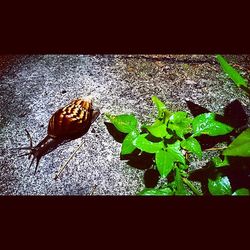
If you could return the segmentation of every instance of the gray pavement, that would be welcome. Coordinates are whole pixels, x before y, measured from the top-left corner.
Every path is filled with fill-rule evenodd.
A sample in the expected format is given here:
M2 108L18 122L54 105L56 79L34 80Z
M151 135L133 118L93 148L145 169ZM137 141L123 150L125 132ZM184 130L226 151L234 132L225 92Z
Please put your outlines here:
M127 165L125 161L120 161L120 152L121 144L115 141L106 128L104 113L108 112L112 114L131 113L135 114L141 122L153 120L152 113L156 113L151 100L152 95L156 95L167 104L172 111L183 110L188 111L185 100L190 100L222 115L224 106L234 99L238 99L244 106L249 114L250 107L249 98L229 80L223 74L213 55L121 55L34 55L30 56L2 56L0 62L0 195L133 195L144 188L143 181L144 170L133 168ZM9 149L13 147L28 146L29 142L25 132L25 127L31 134L35 145L46 136L48 122L52 114L58 109L69 103L72 99L89 95L93 97L94 105L100 109L101 115L91 127L88 133L82 137L61 146L41 159L37 173L34 176L34 166L28 170L30 161L27 156L18 158L18 152ZM76 154L58 179L54 180L55 173L83 140L85 144ZM192 162L192 168L198 168L205 164L207 160L206 153L202 160ZM233 56L233 61L243 63L247 61L242 56Z

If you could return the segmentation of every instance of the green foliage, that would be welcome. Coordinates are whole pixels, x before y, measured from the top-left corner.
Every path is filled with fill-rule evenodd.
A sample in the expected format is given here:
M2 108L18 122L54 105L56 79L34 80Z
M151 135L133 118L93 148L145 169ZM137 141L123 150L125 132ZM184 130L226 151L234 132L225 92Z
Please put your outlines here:
M167 151L161 149L161 150L156 153L155 158L156 162L156 166L161 176L161 177L165 178L170 172L172 169L174 165L174 160L172 156L172 154Z
M129 115L127 114L115 116L107 114L106 115L109 119L111 123L115 126L117 130L123 133L127 133L131 132L136 129L138 123L137 120L134 115Z
M192 119L187 116L189 115L185 112L180 111L178 112L173 113L169 119L169 123L168 128L174 131L180 138L184 139L184 135L191 131L191 125Z
M158 113L158 117L160 112L163 112L166 108L165 104L157 97L156 96L152 96L152 100L153 102L156 106L159 113Z
M124 139L123 143L122 144L121 155L124 155L132 153L136 148L137 147L133 144L133 140L137 138L139 134L139 131L136 129L132 131L128 134L127 135Z
M164 122L168 120L168 119L171 115L171 112L168 110L167 109L165 105L158 97L154 96L152 96L152 100L155 105L156 105L158 112L158 119L164 119Z
M234 82L238 87L242 86L247 87L247 80L242 77L238 72L238 71L231 66L226 60L223 56L219 55L217 55L216 58L220 64L222 69L223 69L224 73L226 73Z
M185 189L182 177L179 169L177 168L176 167L175 182L176 186L176 190L175 194L178 195L186 195L188 194L186 189Z
M139 191L138 195L149 196L172 196L174 193L172 189L168 187L159 189L153 188L146 188L140 192Z
M227 149L224 150L223 154L229 156L237 156L246 157L250 157L250 128L249 128L244 131L229 145Z
M216 168L228 166L229 164L228 158L226 157L225 156L223 161L219 156L217 156L212 158L212 163L213 161L214 165Z
M191 154L196 155L200 160L202 157L202 152L201 145L195 137L205 134L211 136L215 136L224 135L231 132L234 129L232 127L216 120L216 115L213 113L207 113L201 114L192 119L188 113L183 111L171 112L167 109L164 103L155 96L151 97L158 111L158 113L152 125L143 125L139 128L139 123L134 115L123 114L118 116L110 115L106 115L110 121L119 131L127 134L122 142L121 151L121 155L131 154L136 149L153 155L153 168L157 170L164 181L164 185L158 188L146 188L137 194L142 195L188 195L187 187L197 195L202 195L193 185L188 179L189 175L189 163L186 150ZM219 168L229 165L229 163L227 155L250 156L250 128L235 139L223 153L225 155L223 159L217 156L212 158L213 165L219 172ZM227 176L221 177L219 174L216 180L208 179L208 189L212 195L246 195L250 193L245 190L237 190L232 194L230 183Z
M208 179L208 184L209 192L213 195L230 195L232 194L231 185L229 180L227 176L222 177L220 176L219 176L215 179L217 180Z
M233 196L246 196L244 195L249 196L250 194L250 190L245 188L239 188L241 189L237 189L232 195Z
M193 131L193 136L198 136L202 134L206 134L210 136L213 136L224 135L232 131L233 129L232 127L228 125L215 120L215 116L217 116L213 113L204 113L199 115L194 118L192 123Z
M187 138L188 139L182 141L181 143L181 147L190 152L190 153L194 153L200 160L202 157L202 151L200 143L194 138L192 137L191 137Z
M145 137L149 135L147 134L142 134L138 136L133 140L133 143L136 147L142 151L149 153L155 153L162 149L164 146L163 142L162 141L158 142L152 142L146 139Z
M184 156L182 152L181 151L180 142L178 139L176 142L172 144L168 144L167 148L167 152L169 152L170 153L172 158L174 161L175 162L179 162L183 164L185 164L186 161Z
M149 126L144 126L144 128L145 128L154 136L158 138L162 138L166 137L165 138L169 139L173 136L171 135L167 132L167 128L166 124L165 124L158 120L156 120L156 121L153 125Z

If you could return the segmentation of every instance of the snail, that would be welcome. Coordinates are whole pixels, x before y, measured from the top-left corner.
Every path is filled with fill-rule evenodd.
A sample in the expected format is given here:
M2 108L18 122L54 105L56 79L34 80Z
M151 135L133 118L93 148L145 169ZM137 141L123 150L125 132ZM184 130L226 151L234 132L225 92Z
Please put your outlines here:
M31 136L27 130L25 130L30 141L30 147L14 148L17 149L27 149L31 152L20 155L21 156L25 155L29 155L29 160L33 154L33 158L30 164L29 169L36 158L36 162L35 173L36 173L38 166L41 157L47 154L55 149L59 146L71 140L76 139L86 134L90 127L92 123L96 120L100 113L99 109L93 109L93 104L90 98L84 99L80 98L74 100L70 103L64 107L56 111L51 117L49 121L46 137L33 147L32 140Z

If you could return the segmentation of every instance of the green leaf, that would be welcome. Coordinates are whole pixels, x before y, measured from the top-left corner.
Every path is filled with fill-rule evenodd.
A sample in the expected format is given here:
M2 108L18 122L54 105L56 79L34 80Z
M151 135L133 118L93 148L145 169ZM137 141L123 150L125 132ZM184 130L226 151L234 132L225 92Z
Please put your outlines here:
M238 87L243 86L247 87L247 80L242 77L238 72L238 71L231 66L226 60L223 56L219 55L217 55L216 58L220 64L223 70L234 82Z
M136 148L136 146L134 146L133 141L138 135L139 137L139 131L137 130L133 130L135 131L132 131L128 134L127 135L124 139L123 144L122 142L121 155L124 155L132 153Z
M213 113L204 113L199 115L194 118L192 123L193 131L193 136L198 136L202 134L206 134L210 136L213 136L224 135L231 132L233 129L232 127L228 125L215 120L216 115Z
M176 141L176 142L172 144L168 144L168 146L166 150L161 150L157 152L155 156L156 164L158 170L161 176L161 177L165 178L170 172L173 169L174 165L175 162L179 162L185 165L185 158L180 150L180 141Z
M192 153L196 154L199 159L203 158L202 157L202 151L200 143L194 138L192 137L191 137L187 138L188 139L182 141L181 143L181 147Z
M172 144L168 144L167 148L167 152L169 152L174 162L179 162L185 165L186 161L184 156L181 151L180 142L178 139L176 142Z
M106 115L111 122L116 128L119 131L123 133L128 133L136 129L138 122L134 115L130 115L126 114L116 116L107 114Z
M169 188L168 187L159 189L153 188L146 188L140 192L139 191L138 195L151 196L169 196L173 195L173 191Z
M161 176L161 177L165 178L169 174L172 169L174 165L174 160L172 154L166 151L162 150L161 150L157 152L155 156L156 164L156 166Z
M225 156L223 161L220 157L217 156L212 158L212 162L214 163L214 166L218 168L218 167L222 167L230 165L229 164L228 158Z
M164 147L164 145L162 141L158 142L155 143L150 141L145 138L148 134L142 134L137 137L137 138L133 140L133 143L136 147L142 151L149 153L155 153L157 152Z
M180 112L176 112L170 116L169 121L168 128L176 132L176 133L180 138L184 139L184 134L191 132L191 127L190 125L192 121L192 119L186 116L188 115L187 112L179 111Z
M173 113L169 119L170 122L175 123L180 123L184 121L182 120L190 120L190 118L187 118L188 114L188 113L183 111L180 111Z
M154 96L152 96L152 100L155 105L156 105L158 112L158 118L161 119L167 120L170 117L171 113L169 110L168 111L165 105L158 97Z
M184 185L180 172L178 168L176 168L175 182L176 186L176 190L175 195L186 195L188 194L184 186Z
M222 177L220 176L219 176L215 179L217 180L208 179L208 184L209 192L213 195L231 195L232 193L230 182L227 176Z
M152 100L153 102L156 106L159 112L160 111L164 109L166 109L166 107L164 103L156 96L152 96Z
M144 124L142 124L141 129L147 129L149 127L155 127L159 126L163 124L163 121L158 119L156 119L154 123L150 125Z
M241 189L237 189L232 195L233 196L243 196L244 195L249 196L250 194L250 190L245 188L239 188Z
M223 155L233 156L250 157L250 128L248 128L239 135L228 147L228 148L223 151Z
M173 136L169 134L166 129L167 129L166 124L162 124L162 123L160 124L156 123L150 126L145 126L145 127L152 135L156 137L161 138L165 137L165 138L169 139Z

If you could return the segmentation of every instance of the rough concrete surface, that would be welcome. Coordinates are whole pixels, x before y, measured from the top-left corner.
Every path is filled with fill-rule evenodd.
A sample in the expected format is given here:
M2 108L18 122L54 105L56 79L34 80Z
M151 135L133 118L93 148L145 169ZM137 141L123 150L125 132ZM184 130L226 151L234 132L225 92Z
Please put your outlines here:
M0 195L133 195L144 188L143 180L144 170L133 168L127 165L125 161L120 161L120 150L121 146L109 133L104 123L105 119L104 115L105 111L113 114L132 113L136 115L141 122L152 121L152 116L156 111L151 100L152 95L157 95L173 111L183 110L188 111L185 100L190 100L214 112L222 113L225 106L231 101L237 99L243 104L249 114L250 106L248 96L225 77L215 59L214 55L22 55L17 56L0 56ZM93 97L94 105L101 110L101 115L92 125L88 133L81 138L68 142L40 159L38 172L34 176L34 165L29 169L30 161L27 156L17 157L21 153L10 148L28 146L29 141L25 132L25 128L30 132L35 145L46 136L48 122L52 114L58 109L69 103L72 99L89 95ZM55 174L61 166L83 140L84 144L70 161L60 177L54 181ZM232 56L228 54L229 59L241 65L245 70L249 70L249 56L245 55ZM206 163L206 153L202 160L194 162L192 166L197 169Z

